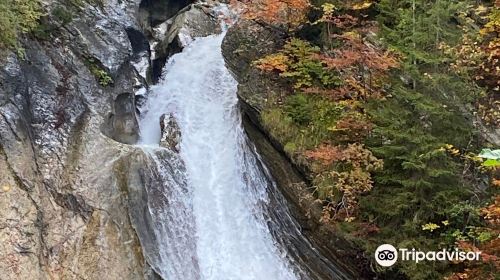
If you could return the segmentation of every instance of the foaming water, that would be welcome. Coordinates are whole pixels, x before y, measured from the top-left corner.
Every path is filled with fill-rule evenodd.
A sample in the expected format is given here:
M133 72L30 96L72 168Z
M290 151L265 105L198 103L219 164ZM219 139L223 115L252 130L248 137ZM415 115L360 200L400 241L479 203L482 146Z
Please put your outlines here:
M153 215L164 220L164 231L166 240L159 250L163 257L162 276L167 279L212 279L216 280L235 279L241 280L252 279L298 279L296 271L282 246L274 239L269 227L270 222L265 209L270 199L266 189L268 182L256 163L255 154L249 149L241 123L236 94L237 84L225 67L221 51L221 45L224 34L195 39L182 53L173 56L166 65L163 82L153 88L145 108L145 113L141 119L141 145L157 146L161 135L159 121L163 114L169 113L175 116L181 131L180 156L185 166L186 184L181 188L172 188L183 197L178 204L179 210L162 211ZM170 229L177 227L190 231L180 235ZM163 163L157 160L159 173L173 171L160 167ZM175 184L176 180L170 179L169 184ZM178 253L184 251L185 255Z

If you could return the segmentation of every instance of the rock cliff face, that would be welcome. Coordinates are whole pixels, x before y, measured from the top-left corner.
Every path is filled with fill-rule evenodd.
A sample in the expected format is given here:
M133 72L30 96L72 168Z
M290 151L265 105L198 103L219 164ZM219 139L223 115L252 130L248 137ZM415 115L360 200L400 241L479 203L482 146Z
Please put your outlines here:
M255 145L276 181L279 188L287 200L293 215L301 225L303 233L320 252L323 256L343 270L354 279L369 279L373 277L365 257L351 244L339 236L331 226L319 223L321 212L321 205L316 202L308 188L307 170L300 166L294 165L284 152L282 144L275 140L265 129L261 124L260 113L267 103L272 101L277 102L287 93L287 88L271 76L263 73L251 65L255 60L277 51L283 46L287 35L278 29L259 24L253 21L241 20L238 24L230 28L223 43L223 54L227 65L239 83L238 94L244 116L243 120L246 132Z
M65 1L45 1L44 6L48 11L47 22L59 27L44 40L28 36L22 41L26 56L22 59L13 53L1 58L0 67L0 208L0 256L0 274L3 279L157 279L154 252L148 251L154 243L144 186L155 177L144 171L144 155L133 145L137 142L139 133L136 102L146 91L151 80L152 66L149 40L154 40L148 30L153 28L152 23L160 23L184 8L190 1L103 0L99 5L84 3L82 7L70 9ZM50 11L61 5L73 13L71 22L63 26L57 24ZM169 8L164 13L155 8L164 4Z

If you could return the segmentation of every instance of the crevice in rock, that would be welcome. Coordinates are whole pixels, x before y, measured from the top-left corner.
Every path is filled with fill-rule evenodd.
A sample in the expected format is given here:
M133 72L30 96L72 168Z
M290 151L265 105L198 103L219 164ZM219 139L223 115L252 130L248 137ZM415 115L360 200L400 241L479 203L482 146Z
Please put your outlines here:
M135 55L142 52L146 51L146 52L150 53L150 48L149 43L146 37L143 32L140 31L131 27L129 27L125 29L128 37L131 44L132 50L134 54Z
M183 48L181 43L177 37L168 45L166 53L160 56L152 61L152 83L154 84L158 83L162 75L162 72L165 65L168 59L168 58L177 53L181 52Z
M61 207L65 208L74 213L81 216L84 221L87 222L92 214L93 208L87 204L81 196L68 193L60 193L52 189L48 189L57 204Z
M17 173L10 163L8 156L5 152L3 147L0 143L0 156L4 158L8 171L12 175L15 182L18 187L25 192L27 197L31 202L35 208L37 212L36 216L36 220L34 226L39 229L38 239L40 243L40 252L37 252L39 270L43 270L43 266L47 266L47 259L45 253L47 250L47 246L44 237L46 233L47 223L44 222L44 215L42 210L40 206L32 196L33 187L28 185L24 181Z
M145 34L141 31L131 27L126 28L126 32L132 48L132 52L131 63L134 67L134 71L139 79L140 84L146 88L151 80L152 73L151 68L151 48L148 39Z
M142 0L139 6L139 19L142 24L146 24L148 26L153 27L158 25L170 18L179 12L179 11L194 1L191 0Z

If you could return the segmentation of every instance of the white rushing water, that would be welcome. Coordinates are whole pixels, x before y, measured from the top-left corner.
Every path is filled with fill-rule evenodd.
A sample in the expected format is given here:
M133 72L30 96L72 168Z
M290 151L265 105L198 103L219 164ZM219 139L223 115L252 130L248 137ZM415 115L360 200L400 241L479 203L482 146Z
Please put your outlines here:
M166 240L159 250L165 259L161 272L166 279L192 280L197 279L229 280L264 279L278 280L297 279L285 252L272 237L264 209L269 200L266 190L267 182L257 166L257 160L246 143L236 96L237 84L225 67L221 51L221 45L224 33L196 39L180 53L173 56L165 67L164 79L150 93L141 122L141 144L147 146L157 146L161 135L159 121L161 115L170 113L175 116L181 131L180 155L186 167L186 184L176 192L183 195L182 199L174 199L182 211L162 210L153 215L162 219ZM183 230L175 231L176 226ZM176 195L175 191L169 195Z

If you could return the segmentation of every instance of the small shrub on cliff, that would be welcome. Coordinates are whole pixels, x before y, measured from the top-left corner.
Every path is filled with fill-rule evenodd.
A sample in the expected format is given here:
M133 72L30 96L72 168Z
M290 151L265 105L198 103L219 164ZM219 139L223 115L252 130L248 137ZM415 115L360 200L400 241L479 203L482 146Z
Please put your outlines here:
M323 222L327 222L333 219L344 219L349 221L354 218L358 209L358 197L362 194L369 192L373 187L373 180L370 172L380 170L383 165L382 161L378 159L368 150L360 144L350 144L346 146L338 146L324 145L319 147L314 150L305 152L306 157L320 163L315 165L314 171L317 175L315 181L318 198L326 202L323 211Z
M66 8L62 6L58 6L53 9L52 14L60 23L63 27L64 26L70 23L73 19L73 14Z
M262 114L263 124L271 133L275 137L281 142L290 147L294 147L293 152L300 153L309 149L313 149L323 142L329 140L333 133L328 129L335 125L343 113L344 109L343 105L335 103L323 97L303 94L296 94L287 97L283 105L278 108L270 108L265 110Z
M0 0L0 50L11 48L18 48L18 44L17 41L20 34L29 32L35 28L38 24L38 19L42 16L41 5L38 0Z
M94 58L87 58L86 57L85 62L90 71L95 77L101 86L105 87L113 84L113 80L106 70L104 70Z

